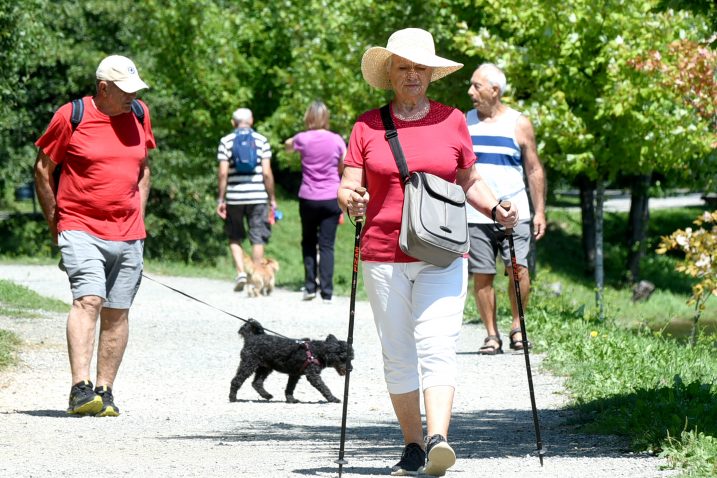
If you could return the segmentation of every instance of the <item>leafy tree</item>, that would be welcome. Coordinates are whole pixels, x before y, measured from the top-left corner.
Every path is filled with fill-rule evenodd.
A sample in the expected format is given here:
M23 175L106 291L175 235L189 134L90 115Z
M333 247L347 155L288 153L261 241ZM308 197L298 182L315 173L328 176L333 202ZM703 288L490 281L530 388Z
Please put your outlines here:
M518 0L476 0L463 2L466 8L477 7L479 14L462 24L456 40L466 54L492 61L505 69L513 88L512 99L516 106L530 115L537 127L540 154L551 171L572 178L583 175L597 183L596 230L601 230L602 183L625 174L647 174L654 171L686 177L694 173L701 174L700 162L710 150L709 124L692 109L681 102L678 95L652 76L635 69L630 61L652 50L664 51L671 41L684 37L697 39L705 36L708 29L705 19L683 11L656 11L656 1L628 2L609 0L569 0L556 9L553 1L539 0L527 4ZM600 244L598 236L596 262L597 298L601 311L603 279Z

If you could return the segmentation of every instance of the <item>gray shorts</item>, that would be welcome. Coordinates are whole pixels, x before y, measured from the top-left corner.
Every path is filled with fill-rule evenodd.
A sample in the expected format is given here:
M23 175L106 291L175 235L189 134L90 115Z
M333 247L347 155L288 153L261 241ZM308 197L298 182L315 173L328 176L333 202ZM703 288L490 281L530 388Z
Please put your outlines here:
M496 274L496 258L499 251L506 267L511 266L509 243L505 235L505 228L496 226L492 224L469 224L470 246L468 265L469 274ZM528 267L527 259L531 237L530 221L522 221L514 228L513 235L517 265Z
M268 217L269 211L269 206L265 203L260 204L234 205L227 204L227 216L225 222L225 232L231 241L241 242L247 235L244 220L246 216L248 224L248 234L249 242L253 245L263 245L268 243L271 235L271 228Z
M121 241L108 241L82 231L62 231L58 237L58 245L62 256L60 267L67 272L70 283L73 300L89 295L98 296L105 300L103 307L115 309L129 309L139 288L143 270L143 240Z

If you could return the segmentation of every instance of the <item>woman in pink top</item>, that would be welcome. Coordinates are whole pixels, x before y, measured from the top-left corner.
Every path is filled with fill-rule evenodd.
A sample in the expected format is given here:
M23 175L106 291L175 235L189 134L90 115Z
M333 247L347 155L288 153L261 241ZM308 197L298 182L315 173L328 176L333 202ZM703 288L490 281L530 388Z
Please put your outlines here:
M467 282L467 260L461 256L444 268L418 260L403 253L399 246L403 199L403 190L397 166L386 138L378 109L368 111L359 117L352 130L339 193L339 203L353 216L366 215L360 249L363 278L382 348L384 375L391 401L403 435L404 447L400 460L392 467L391 474L400 476L421 473L441 477L455 463L456 455L447 440L456 380L456 345L462 322ZM473 166L476 159L466 124L460 110L427 99L426 92L430 83L460 69L462 65L436 55L432 35L422 29L408 28L391 34L386 48L374 47L367 50L362 59L362 75L371 86L393 92L390 110L409 170L428 172L462 186L471 205L506 226L513 227L517 222L517 211L502 209ZM420 392L424 398L427 435L424 439L420 407ZM355 190L362 186L368 190L362 197Z
M318 286L321 296L325 303L331 303L333 291L334 247L338 223L341 212L337 200L337 192L343 167L346 146L342 137L328 130L329 124L329 111L322 101L313 101L307 110L304 119L307 130L299 133L284 142L288 152L297 151L301 154L302 180L299 192L299 208L302 225L302 251L305 271L304 300L312 300L317 296L317 268L318 270Z

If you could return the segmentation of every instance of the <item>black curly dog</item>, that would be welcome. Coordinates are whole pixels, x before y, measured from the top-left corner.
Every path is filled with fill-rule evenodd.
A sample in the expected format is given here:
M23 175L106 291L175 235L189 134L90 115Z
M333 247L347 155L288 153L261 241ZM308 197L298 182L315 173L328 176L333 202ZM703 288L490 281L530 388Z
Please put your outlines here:
M231 382L229 401L235 403L238 390L249 376L255 374L252 384L253 388L267 401L274 397L264 389L263 382L273 370L288 374L289 378L284 394L288 403L298 403L293 394L296 386L302 375L306 375L308 381L330 402L339 403L339 399L334 396L319 376L324 367L332 367L343 377L347 372L346 364L349 354L353 357L346 342L338 340L334 335L328 335L325 341L319 341L304 339L299 341L266 334L260 323L254 319L250 319L237 331L244 340L239 367L235 376Z

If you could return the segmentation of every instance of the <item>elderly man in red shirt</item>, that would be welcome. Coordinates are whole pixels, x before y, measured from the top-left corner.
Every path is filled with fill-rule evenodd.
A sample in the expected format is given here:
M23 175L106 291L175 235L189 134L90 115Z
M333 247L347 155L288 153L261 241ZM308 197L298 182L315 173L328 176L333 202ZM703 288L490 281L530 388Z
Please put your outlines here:
M115 405L112 389L128 340L129 310L141 282L145 232L144 213L150 187L149 150L156 147L148 110L145 104L136 99L136 92L148 87L140 78L134 64L129 58L114 54L102 60L96 71L96 94L61 106L54 115L46 131L35 143L39 149L35 166L35 178L37 194L54 242L58 244L62 257L60 265L68 274L73 300L67 323L67 337L72 381L68 413L82 415L119 416L119 408ZM90 382L90 367L98 318L100 318L96 387Z

